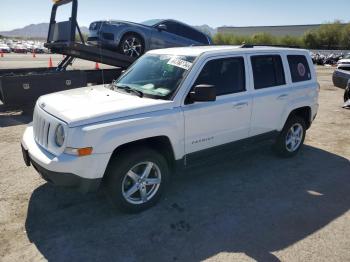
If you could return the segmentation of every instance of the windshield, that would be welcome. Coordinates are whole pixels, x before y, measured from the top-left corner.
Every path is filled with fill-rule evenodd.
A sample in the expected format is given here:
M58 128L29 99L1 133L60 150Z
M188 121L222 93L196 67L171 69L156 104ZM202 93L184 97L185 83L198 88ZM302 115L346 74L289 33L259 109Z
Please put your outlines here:
M162 21L164 20L160 19L151 19L153 20L149 20L142 22L141 23L141 24L149 26L153 26L161 22Z
M129 89L133 89L140 92L145 96L163 99L168 99L177 88L186 75L188 71L191 67L195 57L189 56L159 55L147 54L137 60L137 62L118 79L114 84L117 88L126 86Z

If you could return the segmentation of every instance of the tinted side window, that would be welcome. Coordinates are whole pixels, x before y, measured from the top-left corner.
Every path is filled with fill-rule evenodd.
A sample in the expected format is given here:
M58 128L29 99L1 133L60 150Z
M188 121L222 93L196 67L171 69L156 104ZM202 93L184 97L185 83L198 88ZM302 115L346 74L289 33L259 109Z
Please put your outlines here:
M255 89L259 89L277 86L286 84L283 66L281 58L279 55L264 55L262 56L252 56L251 58L254 80L254 85Z
M179 24L177 24L177 35L190 39L192 39L192 33L190 29L190 28L187 27L183 25Z
M179 34L180 31L178 27L178 24L171 21L167 21L167 22L162 23L167 26L167 30L166 31L170 33L177 34Z
M196 81L195 85L203 84L207 84L214 85L216 88L218 96L227 94L240 92L245 91L245 70L244 59L241 57L236 57L234 58L229 58L213 60L206 63Z
M302 55L289 55L287 56L291 74L292 80L292 82L296 82L307 81L311 79L311 74L309 66L306 57Z

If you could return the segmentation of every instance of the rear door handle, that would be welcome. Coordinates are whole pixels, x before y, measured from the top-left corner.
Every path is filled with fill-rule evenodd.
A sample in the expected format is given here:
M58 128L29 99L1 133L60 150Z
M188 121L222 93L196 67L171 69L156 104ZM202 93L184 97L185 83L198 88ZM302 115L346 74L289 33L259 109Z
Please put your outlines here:
M235 104L233 107L233 108L238 109L245 107L243 106L248 106L248 102L242 102Z
M283 100L287 98L288 96L288 94L283 94L277 97L278 100Z

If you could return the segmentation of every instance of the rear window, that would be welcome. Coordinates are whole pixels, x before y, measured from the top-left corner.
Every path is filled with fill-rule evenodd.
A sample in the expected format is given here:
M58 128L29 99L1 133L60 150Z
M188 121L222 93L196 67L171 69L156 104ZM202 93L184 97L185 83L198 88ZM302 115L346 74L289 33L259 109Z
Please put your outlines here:
M180 24L175 22L170 21L166 21L168 22L164 23L167 27L168 28L167 31L169 32L185 38L187 38L200 43L205 44L209 44L209 42L206 36L200 32L188 26Z
M183 36L191 39L197 42L204 44L209 44L208 40L206 36L200 32L193 29L189 27L185 27L184 25L183 30Z
M261 89L266 88L283 85L285 84L285 76L282 61L280 55L264 55L260 56L252 56L251 58L254 80L254 89Z
M288 55L287 57L290 69L292 80L292 82L296 82L307 81L311 79L311 74L309 66L306 57L302 55Z

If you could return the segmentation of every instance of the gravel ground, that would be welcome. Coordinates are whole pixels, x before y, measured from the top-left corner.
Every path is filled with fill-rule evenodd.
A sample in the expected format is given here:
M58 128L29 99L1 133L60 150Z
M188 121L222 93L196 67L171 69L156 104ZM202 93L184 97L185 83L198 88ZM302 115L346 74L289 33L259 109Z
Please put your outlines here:
M332 68L318 68L318 75L321 86L319 115L307 135L306 144L298 156L292 159L281 159L274 156L269 147L265 146L232 157L227 161L190 170L175 178L165 197L156 207L137 215L126 215L114 210L106 201L102 193L85 195L53 187L45 183L32 168L25 167L21 157L20 140L26 124L32 119L18 111L5 112L0 110L0 261L35 261L39 260L64 261L252 261L350 261L350 143L350 111L341 108L343 91L332 86L331 79Z
M55 67L64 57L63 55L53 54L36 54L35 59L31 53L23 54L19 54L11 53L9 54L4 54L3 58L0 57L0 69L24 68L41 67L49 67L49 62L50 56ZM73 65L68 68L73 69L86 69L86 70L95 68L95 62L90 62L85 60L75 59ZM105 65L98 65L102 68L111 68L111 66Z

